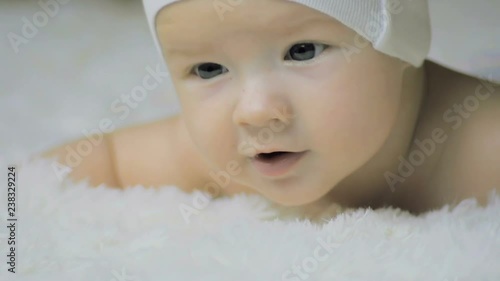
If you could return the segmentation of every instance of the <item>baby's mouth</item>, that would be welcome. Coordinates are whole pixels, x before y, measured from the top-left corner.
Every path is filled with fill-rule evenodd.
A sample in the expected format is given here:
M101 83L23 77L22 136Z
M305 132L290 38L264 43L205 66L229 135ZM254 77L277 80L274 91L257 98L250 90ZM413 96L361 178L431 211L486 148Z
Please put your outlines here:
M284 175L288 173L303 156L307 151L298 152L278 151L267 153L259 153L253 157L252 162L254 168L262 174L269 177L275 177Z
M265 153L260 153L255 156L255 159L259 161L270 163L277 161L286 157L295 152L279 151L275 151L277 152Z

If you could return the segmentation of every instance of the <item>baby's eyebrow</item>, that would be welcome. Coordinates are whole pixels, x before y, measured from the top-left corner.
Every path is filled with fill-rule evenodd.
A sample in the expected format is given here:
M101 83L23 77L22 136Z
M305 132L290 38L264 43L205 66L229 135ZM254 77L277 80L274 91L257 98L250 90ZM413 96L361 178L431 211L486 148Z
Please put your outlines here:
M175 56L190 57L204 53L208 53L212 48L213 47L209 45L211 44L204 44L196 42L196 48L191 47L189 48L166 48L165 51L167 53L171 56Z
M317 18L311 18L306 20L300 21L293 25L289 25L285 28L275 33L279 34L276 36L281 36L285 39L292 36L297 34L304 33L313 26L318 27L321 23L325 24L328 22L331 26L331 22L329 19L321 18L315 17ZM165 49L165 52L172 56L190 57L213 51L215 46L210 42L206 42L201 41L197 42L192 42L194 46L181 48L177 47L170 47Z

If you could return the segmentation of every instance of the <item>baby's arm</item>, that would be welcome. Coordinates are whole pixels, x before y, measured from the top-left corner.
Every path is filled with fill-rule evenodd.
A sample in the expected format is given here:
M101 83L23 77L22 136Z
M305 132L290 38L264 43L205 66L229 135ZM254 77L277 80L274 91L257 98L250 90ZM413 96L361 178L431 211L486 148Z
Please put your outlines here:
M194 146L187 132L181 116L175 116L143 125L127 128L114 132L110 138L110 144L114 153L114 165L116 174L122 187L140 184L146 186L175 185L187 191L191 191L202 186L208 178L208 170L205 163L201 159Z
M92 150L89 155L85 156L76 155L80 158L76 159L74 154L69 154L69 151L78 151L78 147L85 139L76 140L54 148L41 154L42 157L47 157L54 158L60 163L66 166L71 167L72 171L69 175L73 180L78 181L88 177L91 185L96 186L102 183L114 187L119 187L119 181L114 170L112 158L112 153L110 147L110 135L105 134L101 142L97 145L92 145ZM81 158L81 162L77 161Z
M139 184L146 186L175 185L187 191L199 188L205 183L208 177L208 170L196 152L192 143L186 131L180 116L175 116L146 124L120 129L109 134L105 134L102 142L97 146L93 147L93 151L87 156L83 157L81 164L73 168L70 177L78 181L89 176L91 185L96 186L102 183L115 187L125 187ZM67 154L66 148L69 144L74 150L81 139L51 150L42 155L46 157L56 156L60 163L71 166L64 162Z

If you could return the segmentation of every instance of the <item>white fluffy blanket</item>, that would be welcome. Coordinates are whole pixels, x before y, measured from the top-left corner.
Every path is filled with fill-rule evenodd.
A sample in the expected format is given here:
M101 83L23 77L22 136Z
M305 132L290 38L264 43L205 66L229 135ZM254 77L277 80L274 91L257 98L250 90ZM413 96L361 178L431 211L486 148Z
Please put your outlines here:
M192 203L197 193L187 194L174 187L151 189L139 186L123 190L104 187L90 188L86 182L74 183L67 179L59 181L49 160L35 160L18 165L16 253L16 274L9 273L5 250L10 232L4 225L0 232L0 242L3 260L0 270L0 280L145 281L164 280L419 280L453 281L472 280L500 280L500 197L492 193L487 208L477 207L475 200L466 200L453 209L447 207L416 217L400 210L388 209L373 210L369 209L345 210L334 216L339 209L321 215L323 220L315 223L297 218L300 210L293 208L279 208L261 197L240 195L232 198L210 200L203 206ZM6 224L7 210L4 204L6 192L0 193L2 224ZM190 210L189 216L182 215L181 209Z

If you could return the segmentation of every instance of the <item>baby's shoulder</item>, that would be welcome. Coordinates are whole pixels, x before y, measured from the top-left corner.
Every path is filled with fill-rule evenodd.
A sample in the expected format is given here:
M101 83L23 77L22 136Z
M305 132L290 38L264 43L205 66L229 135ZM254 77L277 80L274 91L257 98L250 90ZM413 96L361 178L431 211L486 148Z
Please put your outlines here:
M485 202L488 194L492 189L500 190L500 175L499 171L500 163L500 85L495 83L462 75L456 75L456 79L450 81L449 87L444 87L442 94L447 96L446 107L440 108L441 120L447 139L443 144L444 147L439 170L443 172L440 178L445 179L441 184L454 186L463 198L474 196ZM452 180L442 175L454 175Z
M500 173L498 173L500 165L500 84L494 84L484 80L472 80L471 85L464 90L470 90L463 94L462 92L463 99L453 106L454 119L451 123L452 130L456 132L457 143L455 148L457 155L461 156L461 160L469 164L464 164L474 170L474 166L478 177L482 172L486 176L496 177L498 185L500 182Z
M137 185L152 186L156 187L168 185L175 185L191 191L201 180L200 168L201 162L181 124L180 116L171 117L147 123L124 128L113 132L110 137L114 158L115 171L122 187Z
M423 126L427 127L431 126L441 128L456 140L460 139L463 145L475 143L479 141L484 145L486 140L491 145L500 145L498 142L498 134L500 127L500 84L489 81L468 76L434 64L430 69L429 73L428 84L429 91L424 104L424 111L427 116L421 116L425 123Z
M465 76L462 81L457 81L457 86L451 89L448 95L456 97L450 99L449 107L444 111L442 116L444 121L448 126L448 130L455 139L455 144L460 150L456 153L467 154L479 154L483 156L492 155L496 154L496 159L500 161L500 84L493 83L485 80L477 79Z

